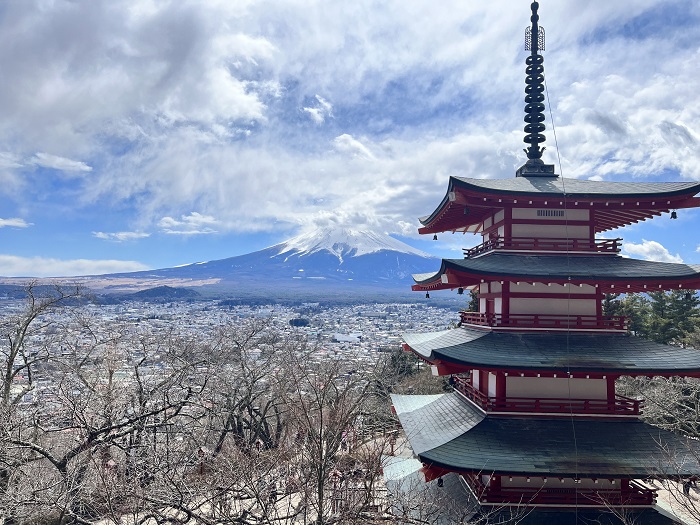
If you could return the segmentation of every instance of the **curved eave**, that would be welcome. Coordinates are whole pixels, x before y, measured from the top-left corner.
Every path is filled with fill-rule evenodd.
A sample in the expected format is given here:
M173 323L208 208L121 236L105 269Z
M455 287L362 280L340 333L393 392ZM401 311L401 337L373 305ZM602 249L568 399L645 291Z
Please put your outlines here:
M614 477L639 478L654 474L660 477L690 476L700 474L697 462L692 460L699 450L688 451L694 444L670 432L662 430L637 420L615 421L581 420L574 423L565 419L500 418L488 417L469 431L443 445L419 454L419 459L432 468L440 468L448 471L543 476L556 476L580 478ZM670 457L668 450L673 450L677 456Z
M448 471L527 475L578 477L645 477L652 473L665 477L700 474L700 468L693 459L697 457L698 445L671 433L634 419L622 420L580 420L537 418L523 418L486 416L456 393L433 396L391 396L396 413L414 452L427 466ZM662 447L677 453L677 457L669 458Z
M592 200L617 199L652 199L656 200L680 197L688 198L700 192L700 182L618 182L596 181L576 179L541 177L520 177L504 179L477 179L458 177L451 177L449 183L451 188L460 188L475 193L492 193L501 197L507 196L560 198L566 196L569 200L582 199Z
M676 209L700 207L700 199L693 196L700 191L700 183L598 183L594 181L567 180L566 184L581 188L592 185L599 191L563 191L561 179L537 181L539 189L517 189L524 178L499 180L510 184L504 184L502 189L483 186L484 180L451 177L448 186L448 191L437 208L429 215L418 219L423 226L418 230L422 235L447 231L466 231L477 232L484 219L498 209L509 207L525 207L559 206L571 209L591 209L595 211L596 232L601 232L642 221ZM647 191L633 191L636 186ZM547 185L552 186L551 190L546 189ZM612 188L608 192L600 191ZM469 210L465 216L465 209Z
M612 256L602 257L578 256L531 256L493 253L479 258L471 259L443 259L439 270L434 273L417 274L413 276L415 283L411 288L415 291L427 291L471 287L486 281L533 282L567 285L593 285L602 293L618 293L678 289L700 289L700 265L688 265L680 263L664 263Z
M474 369L497 371L547 372L581 374L596 374L642 376L673 376L700 377L700 353L697 349L673 347L626 335L590 334L517 334L492 332L461 327L457 329L428 333L403 335L406 347L422 359L432 364L445 366L449 373L458 373Z
M457 394L419 395L411 395L391 394L393 409L405 430L410 431L409 438L412 450L417 454L436 448L458 437L471 429L485 418L484 413L471 404L464 402Z

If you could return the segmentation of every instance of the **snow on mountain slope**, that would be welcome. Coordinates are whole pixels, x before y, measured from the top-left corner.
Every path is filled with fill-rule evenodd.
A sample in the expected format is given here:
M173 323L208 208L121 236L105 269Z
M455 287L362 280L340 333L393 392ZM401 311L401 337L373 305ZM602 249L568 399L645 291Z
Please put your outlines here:
M325 229L308 234L300 235L285 242L254 252L229 258L189 264L184 266L124 274L111 274L110 277L128 278L135 282L141 278L152 284L161 279L178 279L182 281L215 282L218 287L228 288L247 296L264 296L284 294L302 296L342 293L347 298L353 294L365 296L369 293L402 293L410 291L412 274L434 271L440 260L386 235L366 231L346 229Z
M412 247L385 234L361 230L333 228L327 228L302 234L270 248L279 250L278 255L289 253L299 256L304 256L319 252L326 251L334 255L342 262L345 257L356 257L374 253L384 250L393 251L425 257L431 257L430 255Z

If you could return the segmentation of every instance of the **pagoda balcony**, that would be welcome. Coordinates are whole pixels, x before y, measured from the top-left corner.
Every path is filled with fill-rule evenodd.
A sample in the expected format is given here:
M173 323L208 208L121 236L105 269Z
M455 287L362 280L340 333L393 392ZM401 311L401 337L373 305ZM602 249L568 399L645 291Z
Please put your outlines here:
M620 332L624 333L628 331L629 321L627 317L621 316L606 316L586 315L572 316L548 314L498 314L462 311L460 315L461 325L473 325L479 327L487 327L493 330L523 330L554 331L591 331Z
M638 400L615 394L614 400L600 399L551 398L538 398L510 397L500 398L489 396L475 388L468 377L452 376L452 384L455 389L486 412L509 413L564 414L631 416L637 416L641 414L644 404L643 400Z
M542 478L536 478L540 483L531 487L495 487L482 484L479 474L463 474L463 479L482 504L513 504L531 506L545 505L550 506L585 506L606 507L623 505L628 506L653 506L656 501L656 491L631 479L625 487L613 489L581 488L561 488L556 486L559 479L553 478L541 486Z
M587 254L596 253L606 253L615 254L620 252L622 238L608 239L596 239L546 238L514 237L507 239L501 237L488 240L481 244L472 248L463 249L464 258L468 259L495 250L525 252L563 252L567 253L578 252Z

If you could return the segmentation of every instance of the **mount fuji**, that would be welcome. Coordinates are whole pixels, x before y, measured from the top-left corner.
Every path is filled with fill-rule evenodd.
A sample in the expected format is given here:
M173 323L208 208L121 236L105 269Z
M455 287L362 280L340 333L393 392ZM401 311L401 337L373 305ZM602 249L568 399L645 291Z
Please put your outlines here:
M434 270L439 260L385 234L351 229L322 229L295 237L276 245L252 253L214 261L198 262L178 267L147 271L99 276L100 286L91 277L86 285L116 291L133 291L140 282L140 288L165 284L191 287L196 286L203 291L216 290L247 297L275 294L313 297L337 293L356 295L379 294L390 291L394 294L410 294L411 274Z

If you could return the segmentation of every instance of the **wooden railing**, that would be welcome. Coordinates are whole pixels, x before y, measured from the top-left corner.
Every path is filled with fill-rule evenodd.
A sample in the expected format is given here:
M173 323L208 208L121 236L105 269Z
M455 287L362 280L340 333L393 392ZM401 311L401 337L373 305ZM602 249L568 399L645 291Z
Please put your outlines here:
M492 328L556 330L592 330L626 332L628 328L628 318L623 316L606 316L584 315L575 316L532 314L489 314L477 312L460 312L461 323L480 326L487 326Z
M499 237L488 240L474 248L463 249L464 258L470 258L494 250L531 251L535 252L542 251L549 252L553 251L560 252L582 252L605 253L620 253L622 238L608 239L592 239L543 238L513 237L508 239Z
M630 479L628 486L615 489L571 488L560 488L555 486L555 481L550 485L527 487L491 487L483 484L479 474L464 474L463 478L470 488L479 499L481 503L534 505L572 506L576 505L605 507L622 505L649 506L654 505L656 498L656 491Z
M487 412L518 412L560 414L580 414L584 415L597 414L622 415L640 415L644 405L643 401L617 395L612 400L602 399L545 398L508 397L501 399L488 396L474 387L469 378L456 376L452 376L451 383L455 389Z

